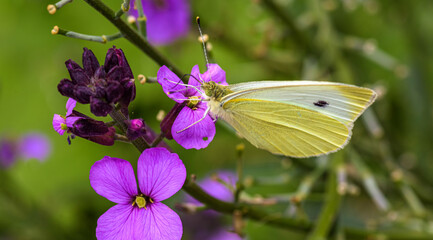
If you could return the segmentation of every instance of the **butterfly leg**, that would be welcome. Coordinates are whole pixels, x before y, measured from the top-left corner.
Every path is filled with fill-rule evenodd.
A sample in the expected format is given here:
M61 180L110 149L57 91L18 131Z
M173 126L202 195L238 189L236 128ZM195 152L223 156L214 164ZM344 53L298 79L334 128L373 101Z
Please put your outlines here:
M208 107L205 111L203 117L195 122L191 124L183 129L178 131L176 131L176 133L180 133L186 130L196 124L200 122L205 119L208 114L210 110L210 107Z

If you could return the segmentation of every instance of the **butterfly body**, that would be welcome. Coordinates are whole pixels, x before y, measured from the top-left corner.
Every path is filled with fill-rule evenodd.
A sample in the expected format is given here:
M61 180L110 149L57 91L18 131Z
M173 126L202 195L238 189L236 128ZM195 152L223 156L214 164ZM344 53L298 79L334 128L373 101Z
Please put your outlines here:
M344 84L328 82L304 81L263 81L235 84L227 86L218 84L211 81L203 84L202 88L207 96L211 115L223 119L228 123L242 136L258 148L264 149L276 154L294 157L311 157L334 152L344 147L349 141L353 127L353 123L366 108L373 103L376 93L370 89Z

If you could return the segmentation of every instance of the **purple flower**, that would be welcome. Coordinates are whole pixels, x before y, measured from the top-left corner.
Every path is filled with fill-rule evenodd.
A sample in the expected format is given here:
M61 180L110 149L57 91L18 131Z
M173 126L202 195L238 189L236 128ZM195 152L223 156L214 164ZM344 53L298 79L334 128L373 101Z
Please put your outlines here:
M191 19L190 7L187 0L141 0L141 3L146 20L147 37L152 44L161 45L170 43L181 37L185 36L189 30ZM138 16L138 11L135 4L135 0L131 1L129 14L137 18Z
M153 148L144 150L138 160L137 166L138 188L131 164L125 160L106 156L101 160L96 162L92 167L90 171L90 183L94 190L100 195L117 204L111 208L98 219L96 231L96 235L97 239L102 240L108 239L133 240L146 239L150 240L169 239L181 239L183 231L182 227L182 223L179 217L176 213L161 202L176 193L183 185L186 178L186 170L184 165L178 155L163 148Z
M0 138L0 168L7 168L11 166L19 158L23 158L24 160L31 159L36 159L40 161L44 161L50 155L51 151L51 143L49 139L43 134L34 132L25 135L17 139L5 137Z
M69 98L66 104L66 109L67 111L66 116L62 116L58 114L54 114L53 120L52 124L54 129L61 135L62 135L67 131L68 127L66 124L66 118L71 115L76 105L76 101L74 99L70 98Z
M198 91L202 85L199 81L209 82L211 80L219 84L227 85L225 78L225 71L220 68L217 64L210 64L208 69L204 74L200 74L198 64L192 68L191 75L189 79L188 86L184 86L179 78L165 66L160 67L157 76L158 82L162 87L167 96L178 103L184 103L178 114L174 120L171 129L171 133L176 142L187 149L193 148L198 149L205 148L212 141L215 134L215 127L214 123L215 119L210 115L206 113L208 107L207 102L201 101L207 97L202 90ZM177 105L175 107L179 108L181 106Z
M51 152L51 144L49 140L45 135L37 133L31 133L22 137L19 142L18 146L18 150L23 159L30 159L34 158L40 161L44 161L49 155Z
M101 66L91 50L84 48L83 57L83 69L77 63L70 59L65 63L72 80L64 79L58 84L58 91L64 96L70 97L83 104L90 104L91 112L97 116L105 116L113 110L113 105L117 103L121 104L121 109L124 114L128 115L128 105L135 97L135 85L133 81L133 75L128 63L121 49L117 49L114 47L108 50L105 61L105 65Z
M114 144L114 139L115 131L114 127L109 127L102 121L98 121L91 118L81 113L74 110L76 103L75 99L69 98L66 105L67 112L65 117L54 113L53 121L52 124L54 129L62 136L65 132L72 133L74 137L75 135L102 145L110 146Z

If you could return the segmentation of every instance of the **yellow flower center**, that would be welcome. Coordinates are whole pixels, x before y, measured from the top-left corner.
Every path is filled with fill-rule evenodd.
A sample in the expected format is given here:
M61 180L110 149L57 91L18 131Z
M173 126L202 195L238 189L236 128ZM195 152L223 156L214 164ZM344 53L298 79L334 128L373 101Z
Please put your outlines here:
M68 128L66 124L62 123L61 124L61 129L63 130L67 130Z
M188 107L194 110L197 109L196 107L200 101L200 98L197 96L192 96L188 98L189 100L187 104Z
M153 203L153 200L151 198L147 197L142 194L138 195L137 195L133 203L132 204L134 207L135 203L139 208L143 208L147 209L146 206L147 206L147 202Z

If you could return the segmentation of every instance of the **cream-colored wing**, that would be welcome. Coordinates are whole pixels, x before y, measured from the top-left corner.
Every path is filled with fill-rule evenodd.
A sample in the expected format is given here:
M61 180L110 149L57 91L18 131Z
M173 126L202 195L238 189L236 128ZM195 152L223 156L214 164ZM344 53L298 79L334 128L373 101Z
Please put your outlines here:
M372 104L377 94L370 89L340 83L309 81L260 81L230 85L229 87L234 93L227 95L221 100L222 105L230 100L241 99L253 99L284 103L301 107L329 116L338 120L351 128L352 124L367 107Z
M223 106L225 113L220 116L236 129L239 133L256 147L270 151L271 153L294 157L311 157L336 151L344 146L348 141L351 135L351 130L347 126L336 119L315 111L299 106L271 101L250 99L234 99L226 102Z

